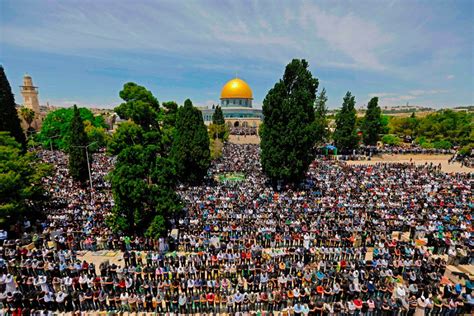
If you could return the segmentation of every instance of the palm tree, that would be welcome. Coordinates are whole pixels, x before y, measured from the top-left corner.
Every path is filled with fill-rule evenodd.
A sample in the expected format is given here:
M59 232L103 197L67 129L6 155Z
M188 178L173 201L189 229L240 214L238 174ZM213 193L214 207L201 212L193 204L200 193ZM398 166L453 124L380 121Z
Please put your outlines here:
M20 108L20 115L23 119L28 125L28 130L31 129L31 125L35 118L35 112L32 110L23 106L23 107Z

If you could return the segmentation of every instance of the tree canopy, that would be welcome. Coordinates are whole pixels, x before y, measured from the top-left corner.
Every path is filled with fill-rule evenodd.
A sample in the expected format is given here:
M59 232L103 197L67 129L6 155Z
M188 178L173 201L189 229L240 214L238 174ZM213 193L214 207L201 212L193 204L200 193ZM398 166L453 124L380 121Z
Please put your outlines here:
M6 132L0 132L0 226L5 227L15 222L27 213L30 217L40 202L44 200L44 192L41 181L42 177L49 175L52 169L50 165L39 163L34 153L22 154L22 146L12 137Z
M108 151L117 156L115 167L109 176L115 203L111 216L107 221L114 230L132 233L142 233L154 238L163 236L172 218L182 209L179 197L175 192L176 176L174 161L170 159L169 152L176 123L177 105L173 102L167 102L163 109L160 108L158 101L147 89L134 83L126 83L120 95L125 102L116 108L117 113L122 117L130 120L120 124L109 143Z
M52 143L54 149L59 149L64 151L68 150L71 123L74 113L73 107L59 109L49 112L43 121L40 133L37 136L37 140L43 144L48 149ZM93 141L97 141L99 146L104 146L107 138L106 131L107 126L102 115L94 116L90 109L84 108L79 108L80 116L86 127L86 131L91 142ZM91 150L95 150L94 146Z
M210 163L210 143L207 128L204 123L201 111L192 105L191 100L187 99L184 103L183 107L179 108L178 112L175 137L171 151L171 157L175 162L178 177L182 182L193 183L197 183L201 181L207 173Z
M225 121L222 109L221 108L218 104L215 108L215 110L212 116L212 123L217 125L221 125L225 124Z
M84 124L79 111L76 105L73 106L73 117L70 124L68 141L69 165L69 173L74 180L84 183L87 181L89 175L88 170L88 158L90 163L92 163L92 156L87 157L85 147L89 145L87 135L84 128Z
M125 102L115 108L115 112L123 119L130 119L137 123L145 130L156 128L159 121L160 112L158 100L154 97L152 93L145 88L132 82L130 82L125 84L123 90L120 91L120 96Z
M329 137L328 121L327 116L327 110L326 103L328 99L326 95L326 90L323 88L319 95L317 96L315 106L315 131L316 143L321 145L327 142Z
M378 97L373 97L368 104L367 110L365 114L364 120L362 122L362 128L364 144L373 146L377 145L377 141L380 139L380 135L382 132L382 123L381 110L378 104Z
M0 131L4 131L9 132L12 137L21 145L23 150L27 149L26 148L26 138L24 133L21 127L21 122L19 118L13 93L12 94L11 87L4 71L3 66L0 66Z
M356 129L356 118L355 101L355 97L348 91L343 99L342 109L336 114L336 127L333 136L334 142L339 151L342 153L346 152L347 153L356 148L358 144L358 137Z
M464 111L442 110L429 114L424 117L418 117L414 115L407 117L390 117L389 124L390 133L404 137L411 136L418 144L422 145L426 148L433 148L448 149L449 145L465 146L474 142L473 122L474 114Z
M264 173L274 182L278 180L295 183L303 179L306 171L313 158L313 147L315 143L315 111L314 107L318 85L318 79L314 78L308 68L308 64L306 60L293 59L286 67L283 77L274 86L268 93L263 102L263 110L264 120L260 128L261 144L261 161Z

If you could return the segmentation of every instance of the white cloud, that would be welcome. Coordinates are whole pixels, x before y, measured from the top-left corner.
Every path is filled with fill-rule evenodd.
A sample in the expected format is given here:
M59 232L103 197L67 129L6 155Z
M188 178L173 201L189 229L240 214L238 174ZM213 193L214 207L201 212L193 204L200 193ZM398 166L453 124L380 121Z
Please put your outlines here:
M449 75L447 75L446 78L447 80L451 80L455 78L455 76L451 74Z
M370 98L377 97L381 98L386 97L398 95L396 93L384 92L380 92L378 93L369 93L368 95Z
M425 90L419 89L417 90L412 90L405 93L386 92L374 93L369 93L368 95L370 98L375 97L379 97L379 101L381 106L388 106L399 105L408 101L415 100L421 102L422 98L427 96L431 96L448 92L448 90L439 89L435 89Z
M447 90L435 89L431 89L433 90L413 90L409 91L410 94L415 96L432 95L436 94L443 93L447 92Z
M383 70L387 67L379 60L378 51L391 41L391 35L383 32L374 24L368 22L352 13L340 16L331 14L327 11L321 9L315 5L306 3L301 9L301 17L300 22L305 29L310 32L315 32L316 36L324 40L335 50L343 52L346 55L357 65L361 67L377 70ZM349 63L350 67L354 67L353 63Z
M2 25L3 35L0 42L57 53L83 56L104 57L110 52L141 52L146 53L163 52L201 58L224 58L242 57L257 61L262 60L280 63L287 62L290 58L299 57L316 60L317 64L340 68L366 68L374 70L382 70L386 67L381 63L378 52L382 46L390 41L390 35L384 33L375 25L352 13L340 15L323 10L315 5L306 3L296 3L290 7L284 6L282 10L268 10L268 6L262 3L257 3L252 6L243 6L229 2L214 4L193 1L162 3L158 4L142 3L131 6L129 2L123 1L110 6L102 2L89 2L79 6L57 5L50 6L39 24L33 28L29 25L18 23ZM287 27L281 24L286 21Z

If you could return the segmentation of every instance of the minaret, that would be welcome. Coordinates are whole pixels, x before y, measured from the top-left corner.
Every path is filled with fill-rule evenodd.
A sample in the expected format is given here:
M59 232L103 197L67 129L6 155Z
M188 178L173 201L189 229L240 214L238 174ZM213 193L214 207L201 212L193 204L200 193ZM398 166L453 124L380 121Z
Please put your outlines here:
M38 115L40 114L39 102L38 97L38 88L34 86L33 87L32 77L27 74L26 73L23 79L23 86L19 86L21 87L21 93L23 97L24 102L23 103L24 106L32 110Z

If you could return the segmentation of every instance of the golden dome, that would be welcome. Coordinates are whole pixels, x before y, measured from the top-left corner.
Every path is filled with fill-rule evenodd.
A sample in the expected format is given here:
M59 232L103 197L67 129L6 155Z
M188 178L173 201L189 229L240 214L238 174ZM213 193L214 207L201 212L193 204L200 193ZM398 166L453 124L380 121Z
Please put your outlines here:
M223 87L221 93L221 99L253 99L253 96L252 91L248 84L244 81L238 78L236 78L227 82Z

